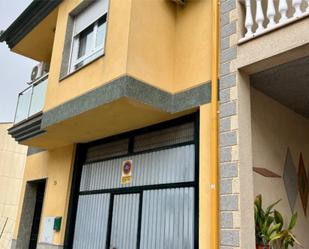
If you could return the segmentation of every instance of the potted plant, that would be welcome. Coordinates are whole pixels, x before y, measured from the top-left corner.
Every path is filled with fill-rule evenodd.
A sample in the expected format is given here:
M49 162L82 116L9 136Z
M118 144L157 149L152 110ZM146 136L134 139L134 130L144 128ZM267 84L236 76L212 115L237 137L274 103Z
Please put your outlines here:
M269 249L270 247L271 242L279 238L278 235L281 227L282 230L282 224L280 223L275 223L274 212L274 207L282 200L279 200L269 206L264 210L262 206L262 196L258 195L255 200L254 204L255 224L256 249Z
M274 248L283 249L288 249L290 245L292 248L295 244L295 243L301 246L299 242L297 240L295 236L292 232L292 231L296 224L297 220L297 213L294 213L292 216L288 226L285 230L283 227L284 223L282 215L276 210L274 212L274 223L276 224L280 224L278 231L277 237L274 241Z

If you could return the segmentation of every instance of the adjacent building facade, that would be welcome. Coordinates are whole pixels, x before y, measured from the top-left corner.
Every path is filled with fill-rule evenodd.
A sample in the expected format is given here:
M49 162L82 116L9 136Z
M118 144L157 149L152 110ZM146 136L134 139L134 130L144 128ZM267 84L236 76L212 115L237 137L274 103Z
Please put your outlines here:
M308 248L308 237L306 233L309 224L307 215L308 209L307 201L308 197L308 115L308 58L309 48L308 17L308 1L275 1L271 0L259 1L247 1L227 0L221 2L221 32L220 113L220 124L221 214L221 247L226 248L255 248L255 231L253 202L256 195L262 194L265 206L282 199L276 208L283 214L286 224L294 212L298 212L298 221L294 231L297 238L304 248Z
M13 123L0 123L0 232L0 248L7 249L11 248L11 243L13 235L16 222L20 195L26 158L27 151L27 147L19 144L14 141L7 133L7 129L11 127Z

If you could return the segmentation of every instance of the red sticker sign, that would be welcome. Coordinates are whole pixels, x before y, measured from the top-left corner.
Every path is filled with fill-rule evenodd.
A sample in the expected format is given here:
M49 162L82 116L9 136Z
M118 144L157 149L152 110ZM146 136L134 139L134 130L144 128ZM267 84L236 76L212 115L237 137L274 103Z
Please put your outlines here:
M127 184L131 183L132 179L132 168L133 170L132 160L125 160L127 161L123 161L122 166L122 171L121 184Z

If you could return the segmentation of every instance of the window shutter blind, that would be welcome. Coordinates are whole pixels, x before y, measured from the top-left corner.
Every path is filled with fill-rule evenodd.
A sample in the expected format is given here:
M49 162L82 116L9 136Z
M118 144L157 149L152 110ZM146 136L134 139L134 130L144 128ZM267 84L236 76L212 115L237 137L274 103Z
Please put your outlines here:
M108 12L108 6L109 0L91 0L92 3L84 10L75 17L75 22L74 35L78 34L86 28L97 20L102 16Z

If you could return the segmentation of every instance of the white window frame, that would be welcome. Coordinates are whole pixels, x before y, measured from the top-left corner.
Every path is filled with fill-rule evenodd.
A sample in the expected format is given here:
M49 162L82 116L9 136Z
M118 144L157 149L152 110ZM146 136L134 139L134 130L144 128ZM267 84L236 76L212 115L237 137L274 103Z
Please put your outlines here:
M107 31L107 26L108 12L104 13L101 14L103 15L99 17L99 18L77 34L74 34L76 23L74 19L74 24L72 42L69 65L69 72L71 73L85 66L95 60L99 57L104 55ZM85 53L82 57L78 58L79 45L80 39L79 40L80 36L81 33L92 25L93 25L93 32L92 30L93 35L91 47L91 51L89 53ZM101 46L96 47L96 44L98 32L99 19L104 18L106 15L104 24L102 25L106 25L103 42ZM89 61L85 62L84 65L81 66L77 68L76 67L78 64L86 60L91 57L94 57Z

